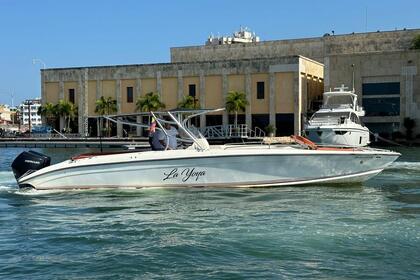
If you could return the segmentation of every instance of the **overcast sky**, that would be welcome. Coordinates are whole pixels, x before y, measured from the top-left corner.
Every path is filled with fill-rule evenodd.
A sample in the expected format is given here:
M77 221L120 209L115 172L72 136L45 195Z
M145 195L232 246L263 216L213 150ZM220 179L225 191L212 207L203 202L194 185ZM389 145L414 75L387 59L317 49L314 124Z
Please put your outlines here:
M39 58L45 63L47 68L62 67L169 62L170 58L169 48L176 46L203 45L210 33L228 35L237 30L241 25L249 27L263 40L273 40L294 38L317 37L334 30L335 34L408 28L420 28L420 1L411 0L389 1L385 0L363 1L271 1L197 0L173 1L77 0L66 1L42 0L0 0L0 103L11 104L11 96L13 92L15 105L27 98L40 97L40 70L42 63L32 64L32 58Z

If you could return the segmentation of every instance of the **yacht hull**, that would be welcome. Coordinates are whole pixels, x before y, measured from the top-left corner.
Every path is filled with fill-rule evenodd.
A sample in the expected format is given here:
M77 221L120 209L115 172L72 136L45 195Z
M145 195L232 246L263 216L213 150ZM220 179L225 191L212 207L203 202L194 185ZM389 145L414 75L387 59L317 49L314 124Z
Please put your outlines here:
M31 186L39 190L58 189L125 188L162 187L253 187L295 185L318 183L335 183L362 182L377 174L398 158L400 154L393 152L368 149L362 151L318 150L307 150L288 148L275 148L271 147L263 148L259 146L248 149L235 148L205 151L201 152L185 150L175 151L135 153L92 157L67 161L51 166L42 169L23 177L19 178L18 183L23 186Z

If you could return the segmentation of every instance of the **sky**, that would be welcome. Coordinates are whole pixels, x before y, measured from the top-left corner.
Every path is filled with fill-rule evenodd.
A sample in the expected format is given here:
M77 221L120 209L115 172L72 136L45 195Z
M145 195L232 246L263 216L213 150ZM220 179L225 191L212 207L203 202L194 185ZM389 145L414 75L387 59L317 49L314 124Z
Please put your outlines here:
M229 35L243 26L248 27L264 40L272 40L317 37L334 30L335 34L409 28L420 28L420 1L416 0L326 1L297 1L199 0L155 1L127 0L0 0L0 104L12 104L12 94L15 106L26 99L40 97L40 71L42 63L32 64L34 58L42 59L47 68L150 63L170 62L170 47L203 45L210 34Z

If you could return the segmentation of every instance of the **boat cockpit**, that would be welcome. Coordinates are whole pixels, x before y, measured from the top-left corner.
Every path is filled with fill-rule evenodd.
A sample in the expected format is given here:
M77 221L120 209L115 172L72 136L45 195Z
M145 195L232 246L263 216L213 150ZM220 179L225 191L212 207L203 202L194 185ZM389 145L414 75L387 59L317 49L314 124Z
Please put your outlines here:
M357 124L362 125L359 116L355 113L351 111L344 111L340 112L334 111L322 111L322 110L315 113L314 114L309 121L309 124L314 125L331 125L344 124L353 123Z
M207 140L193 124L193 120L205 114L217 112L225 110L224 108L217 109L178 109L166 111L155 111L139 113L97 116L93 116L92 118L101 118L114 123L142 128L148 130L153 123L154 129L162 131L165 135L167 140L169 139L168 131L165 128L165 124L169 124L178 128L179 135L175 138L179 142L185 144L187 147L201 151L208 150L209 148L209 144ZM169 141L166 142L165 150L168 150Z

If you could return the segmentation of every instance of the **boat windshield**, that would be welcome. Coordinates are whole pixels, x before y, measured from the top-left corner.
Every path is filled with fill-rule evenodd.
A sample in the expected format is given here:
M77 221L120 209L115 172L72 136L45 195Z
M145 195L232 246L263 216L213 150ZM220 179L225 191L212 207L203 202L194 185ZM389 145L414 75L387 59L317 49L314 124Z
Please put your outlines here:
M335 95L327 96L324 100L323 108L349 108L353 107L353 105L354 101L352 96L350 95L341 94L339 95Z
M345 120L349 118L349 112L316 112L312 117L309 122L312 124L316 123L317 124L342 124L346 121Z

